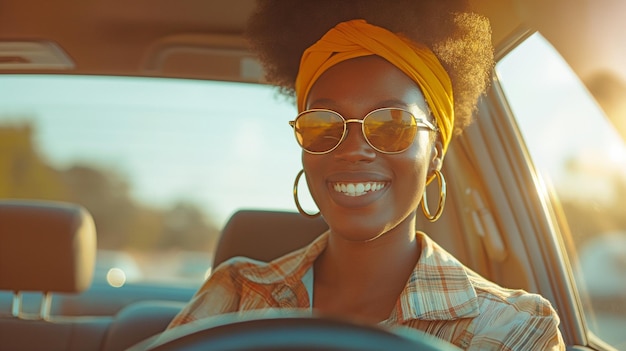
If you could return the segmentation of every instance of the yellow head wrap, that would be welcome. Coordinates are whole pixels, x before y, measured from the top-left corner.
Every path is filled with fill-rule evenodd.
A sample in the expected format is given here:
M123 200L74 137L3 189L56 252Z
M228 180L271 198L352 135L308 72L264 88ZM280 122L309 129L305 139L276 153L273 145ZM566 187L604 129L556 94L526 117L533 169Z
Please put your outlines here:
M433 52L426 47L413 42L403 36L395 34L383 28L369 24L365 20L359 19L340 23L326 33L322 38L303 53L295 86L299 113L304 110L307 97L315 81L328 69L338 63L353 58L372 55L377 55L385 59L398 68L418 84L429 106L435 117L437 126L440 130L444 155L451 138L454 122L454 115L452 86L449 76Z

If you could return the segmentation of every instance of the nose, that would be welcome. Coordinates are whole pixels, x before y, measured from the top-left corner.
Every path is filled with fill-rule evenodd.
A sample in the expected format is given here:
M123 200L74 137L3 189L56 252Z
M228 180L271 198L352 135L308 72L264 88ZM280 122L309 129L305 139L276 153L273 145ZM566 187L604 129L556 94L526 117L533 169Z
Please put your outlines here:
M345 160L354 163L371 161L376 155L376 151L369 145L362 132L362 123L347 123L346 128L346 135L341 143L334 152L336 158Z

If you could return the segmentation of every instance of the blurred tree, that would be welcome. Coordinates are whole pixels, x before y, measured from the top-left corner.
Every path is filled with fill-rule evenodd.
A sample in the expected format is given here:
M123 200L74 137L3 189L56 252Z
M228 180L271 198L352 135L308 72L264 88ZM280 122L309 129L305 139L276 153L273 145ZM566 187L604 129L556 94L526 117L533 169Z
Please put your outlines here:
M585 79L585 83L590 91L613 125L620 134L624 141L626 138L626 83L615 73L607 71L596 72Z
M161 238L160 246L164 248L173 247L179 247L186 250L199 250L204 251L213 250L219 235L219 229L213 224L207 221L206 217L200 211L198 207L191 203L182 201L176 204L164 214L164 224L162 227L163 232Z
M589 241L600 235L617 232L626 232L626 208L625 204L626 194L626 174L620 171L620 167L610 168L604 170L603 176L586 176L587 181L601 182L609 188L611 196L607 197L600 194L579 191L579 189L571 189L571 194L559 194L563 211L567 219L573 238L576 242L578 247L582 247ZM566 170L570 175L585 174L586 168L574 158L570 158L566 164Z
M47 165L35 147L33 140L33 128L27 124L20 125L0 126L0 197L7 198L37 198L47 200L57 200L67 197L67 190L64 185L59 172Z
M626 233L626 175L620 174L616 174L613 179L614 189L615 189L612 206L616 213L617 221L618 228L622 231Z
M70 191L70 195L67 200L82 205L90 211L94 218L98 234L100 248L109 249L123 248L128 246L129 238L133 235L141 235L144 231L140 231L136 234L130 232L130 226L137 211L137 205L133 202L128 193L128 185L116 174L110 170L104 171L84 165L74 165L63 173L66 184Z
M112 170L85 164L75 164L65 170L58 170L48 164L43 156L35 149L33 128L27 124L0 126L0 198L25 198L64 201L76 203L85 207L93 215L98 235L98 247L104 249L118 249L159 250L177 248L187 250L203 251L212 250L219 233L217 226L209 220L199 207L191 203L182 201L173 205L170 209L161 209L152 207L138 201L132 197L131 187L121 175Z

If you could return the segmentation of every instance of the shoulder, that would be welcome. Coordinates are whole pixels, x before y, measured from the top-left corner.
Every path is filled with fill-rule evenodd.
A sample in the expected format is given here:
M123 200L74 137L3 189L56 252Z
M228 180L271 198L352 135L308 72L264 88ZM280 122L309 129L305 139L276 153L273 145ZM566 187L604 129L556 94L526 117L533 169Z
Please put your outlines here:
M474 272L469 270L468 275L482 307L488 311L494 311L504 309L527 314L531 316L551 316L555 314L550 302L542 296L519 289L510 289L502 287L497 284L486 279Z
M205 283L206 284L212 281L225 281L236 283L241 281L246 272L250 271L263 270L268 266L268 263L252 259L247 257L237 256L238 257L233 257L223 262L215 268Z
M479 316L475 318L472 332L474 336L471 343L473 348L483 350L521 350L525 349L558 350L565 349L558 326L560 321L556 312L548 300L537 294L530 293L523 290L504 288L479 276L475 273L470 272L471 281L476 291L480 310Z
M237 290L250 281L255 282L263 281L265 277L272 269L272 264L270 263L259 261L246 257L237 256L229 259L223 262L215 268L209 277L204 283L200 289L196 294L199 294L207 290L213 290L222 287Z
M224 262L217 267L194 295L191 300L179 314L174 319L167 328L170 328L197 320L208 317L238 311L242 295L243 286L246 284L245 276L240 273L246 270L253 270L268 264L243 257L234 257Z
M470 291L477 310L468 326L457 340L464 349L479 350L564 350L564 344L558 328L559 318L556 312L548 300L539 295L516 289L508 289L486 279L462 264L446 251L423 234L423 249L422 253L428 264L439 269L429 271L437 272L439 279L445 276L447 292L456 285L458 291Z
M246 257L237 256L229 259L218 265L195 295L200 297L200 295L211 296L211 300L216 300L216 295L219 302L219 297L227 295L229 299L236 297L240 297L244 294L257 293L261 293L271 289L277 284L283 284L287 279L301 270L301 260L304 249L300 249L287 254L270 262L265 262L256 260Z

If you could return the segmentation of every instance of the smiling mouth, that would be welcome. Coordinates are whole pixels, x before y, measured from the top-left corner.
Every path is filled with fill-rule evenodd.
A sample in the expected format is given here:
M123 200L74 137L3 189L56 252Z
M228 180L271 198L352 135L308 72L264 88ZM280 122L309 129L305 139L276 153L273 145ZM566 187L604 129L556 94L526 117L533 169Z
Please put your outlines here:
M347 196L362 196L369 193L381 190L387 185L383 182L360 182L358 183L335 183L332 188L337 192L341 193Z

